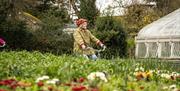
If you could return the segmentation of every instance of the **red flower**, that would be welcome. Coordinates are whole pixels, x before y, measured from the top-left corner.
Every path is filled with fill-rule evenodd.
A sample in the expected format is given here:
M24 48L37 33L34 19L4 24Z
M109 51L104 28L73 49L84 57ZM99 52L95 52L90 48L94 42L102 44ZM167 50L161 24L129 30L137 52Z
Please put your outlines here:
M11 89L17 89L15 88L19 85L15 84L13 84L11 85L10 86Z
M83 81L84 83L85 79L81 77L82 78L79 78L78 82L82 83Z
M0 85L5 85L7 84L3 81L0 81Z
M8 86L12 89L15 89L18 85L16 80L14 79L9 79L5 80L1 80L0 82L0 85Z
M44 83L41 81L40 81L36 84L40 87L44 86Z
M6 91L8 90L0 89L0 91Z
M10 87L12 89L16 89L17 86L19 86L16 80L14 79L5 79L7 80L2 80L0 81L0 85L2 85Z
M6 79L8 80L4 80L0 81L4 84L2 85L10 85L14 83L18 83L17 82L15 79Z
M72 87L72 91L81 91L86 90L86 87L84 86L74 86L76 87Z

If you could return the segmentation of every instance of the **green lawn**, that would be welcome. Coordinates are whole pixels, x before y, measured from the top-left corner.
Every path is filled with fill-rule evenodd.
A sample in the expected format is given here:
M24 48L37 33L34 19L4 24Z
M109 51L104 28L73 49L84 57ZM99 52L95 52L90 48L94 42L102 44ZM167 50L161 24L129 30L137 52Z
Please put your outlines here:
M180 72L180 66L161 60L153 59L121 59L107 60L103 59L95 61L91 61L80 57L76 57L64 55L62 56L56 56L52 54L43 54L39 52L32 52L22 51L18 52L12 51L8 52L2 51L4 52L0 52L0 91L7 90L7 91L11 90L22 91L77 91L161 91L180 91L180 74L177 72ZM86 77L93 72L102 72L106 74L106 78L108 81L106 82L95 76L95 80L90 80ZM56 78L60 80L55 84L47 84L47 80L43 80L36 83L37 78L47 75L50 79ZM8 80L13 80L19 85L14 88L10 88L12 84L8 85L1 82ZM79 79L84 80L79 83ZM77 89L78 86L82 88ZM39 82L43 82L43 85L40 83ZM23 83L23 85L18 83Z

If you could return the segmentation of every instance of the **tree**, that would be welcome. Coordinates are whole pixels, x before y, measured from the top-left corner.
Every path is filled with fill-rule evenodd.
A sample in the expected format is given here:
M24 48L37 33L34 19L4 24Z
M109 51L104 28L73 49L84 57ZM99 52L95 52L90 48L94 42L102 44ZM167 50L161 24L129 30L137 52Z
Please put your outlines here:
M145 0L148 2L156 2L157 6L156 8L157 12L161 12L161 16L163 16L179 8L180 8L180 0Z
M102 41L107 47L106 51L103 53L103 57L110 59L108 58L122 57L126 57L127 55L126 56L127 51L126 34L123 29L122 26L121 22L116 20L116 19L111 16L107 16L103 17L98 17L97 21L96 22L96 30L92 32L96 35L94 36L97 36L101 41L102 39Z
M76 15L79 17L79 10L78 5L80 4L79 0L69 0L70 5L68 6L71 8L72 5L73 10L74 10ZM71 10L71 9L70 9L70 10Z
M8 12L6 10L7 6L6 5L6 1L5 0L1 0L0 3L0 20L1 22L0 23L4 22L6 20L8 13L7 15ZM5 6L6 6L6 7L5 8Z
M37 0L2 0L0 1L1 7L1 12L4 12L6 17L6 18L15 19L16 17L19 13L19 12L23 11L28 8L36 5L37 4Z
M94 23L96 19L97 15L98 17L99 12L97 8L95 2L96 4L96 0L69 0L69 2L73 9L75 13L78 18L84 18L88 20L89 22L89 27L92 27L90 28L94 27L95 23Z
M98 14L98 10L97 10L95 2L97 1L95 0L80 0L80 8L79 17L82 18L88 19L89 23L89 26L92 27L95 25L94 23Z

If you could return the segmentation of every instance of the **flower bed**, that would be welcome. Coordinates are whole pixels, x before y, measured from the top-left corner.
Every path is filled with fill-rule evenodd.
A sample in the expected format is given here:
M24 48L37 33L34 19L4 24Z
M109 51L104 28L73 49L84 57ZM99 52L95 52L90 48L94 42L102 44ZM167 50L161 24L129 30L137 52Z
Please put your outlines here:
M134 59L118 59L108 60L100 59L102 60L93 61L87 60L83 58L68 56L65 55L61 56L57 56L50 54L44 54L37 52L32 52L32 53L24 51L19 52L12 51L8 52L0 52L0 72L1 70L0 79L0 91L15 91L13 90L20 91L125 91L168 91L180 91L180 72L180 68L172 65L171 63L157 60L147 59L136 60Z

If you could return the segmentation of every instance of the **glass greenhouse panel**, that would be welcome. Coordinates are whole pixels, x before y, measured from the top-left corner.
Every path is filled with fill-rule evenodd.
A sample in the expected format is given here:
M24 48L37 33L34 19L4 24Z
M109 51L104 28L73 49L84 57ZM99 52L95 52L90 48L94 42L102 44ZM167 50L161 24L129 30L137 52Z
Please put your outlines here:
M149 53L148 57L152 58L156 58L157 56L157 50L158 48L157 43L153 42L152 43L148 43L149 45L149 50L148 55Z
M176 57L180 57L180 42L175 42L174 44L174 48L173 55Z
M161 51L161 57L170 57L171 53L171 47L169 42L163 42L165 43L161 43L162 48Z
M138 50L138 57L143 58L145 57L146 53L146 48L145 43L139 43Z

